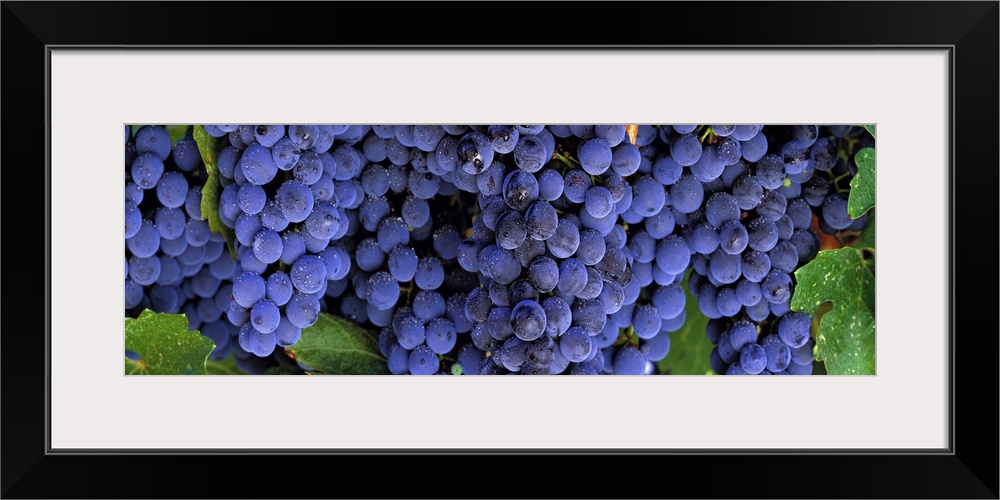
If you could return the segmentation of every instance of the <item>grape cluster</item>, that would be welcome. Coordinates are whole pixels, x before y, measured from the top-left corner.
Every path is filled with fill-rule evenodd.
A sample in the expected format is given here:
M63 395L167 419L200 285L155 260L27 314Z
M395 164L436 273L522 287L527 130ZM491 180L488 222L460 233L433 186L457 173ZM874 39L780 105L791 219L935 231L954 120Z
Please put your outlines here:
M263 359L297 342L303 329L313 325L324 307L329 281L345 277L351 266L351 257L336 244L350 229L347 211L359 208L358 188L350 182L359 174L361 163L356 151L347 143L334 146L334 137L348 133L352 127L340 125L207 125L204 130L210 135L226 139L228 143L218 154L216 165L222 188L218 209L222 223L235 231L233 250L238 258L232 273L232 292L227 302L226 317L238 330L238 343L242 351Z
M240 366L256 374L275 362L325 310L379 332L379 347L392 374L651 374L670 351L670 334L685 325L686 285L709 322L706 334L714 344L710 364L717 374L807 374L812 372L811 317L789 311L795 269L813 258L819 247L818 233L862 228L866 221L847 217L846 202L853 167L843 154L845 142L866 140L851 126L668 125L628 127L619 125L205 125L205 131L225 143L216 160L221 186L218 216L235 234L232 259L221 236L210 232L200 213L200 191L206 175L190 135L173 146L163 127L144 127L133 139L126 128L126 282L127 308L187 313L191 325L217 341L216 360L235 350ZM152 255L161 268L169 257L180 261L180 279L149 280ZM143 190L165 191L158 203L143 202ZM181 205L169 193L184 190Z
M224 237L210 230L201 213L202 187L207 177L197 145L189 133L173 144L167 130L161 126L144 126L132 135L130 127L125 126L125 314L135 317L146 308L160 312L185 314L192 330L197 329L214 341L216 348L211 355L213 359L225 359L233 350L236 329L224 316L232 289L232 273L236 263L226 250Z
M815 257L820 243L813 227L814 211L826 232L864 226L865 219L851 220L847 213L847 191L833 180L845 166L838 138L851 132L851 127L820 127L813 125L778 127L714 125L700 143L686 142L684 130L667 131L664 141L669 140L669 161L687 163L690 172L679 178L671 188L675 218L685 221L679 232L690 250L693 269L687 284L702 313L711 320L706 333L715 346L710 357L711 368L718 374L812 374L811 318L805 313L791 312L790 303L794 288L794 271Z

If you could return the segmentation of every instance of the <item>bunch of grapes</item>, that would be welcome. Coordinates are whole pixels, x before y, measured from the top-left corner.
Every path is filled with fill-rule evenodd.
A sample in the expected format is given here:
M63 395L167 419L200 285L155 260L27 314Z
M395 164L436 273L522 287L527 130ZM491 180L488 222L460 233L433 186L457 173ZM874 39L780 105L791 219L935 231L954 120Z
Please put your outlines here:
M674 212L686 222L679 233L690 249L693 269L688 284L702 313L711 320L706 333L715 346L710 357L711 368L718 374L812 374L811 316L789 309L794 287L794 271L815 256L820 244L813 226L814 211L829 231L864 226L865 219L851 220L847 213L847 189L832 189L829 174L841 162L839 138L851 131L851 127L820 127L813 125L778 127L712 125L703 135L704 141L696 141L685 127L666 132L664 142L669 141L669 160L689 168L671 187Z
M360 204L359 190L353 181L360 173L361 163L358 153L346 141L334 147L334 137L353 133L350 126L282 125L209 125L204 128L209 135L227 138L228 144L218 153L217 166L222 187L218 210L223 224L235 231L233 250L237 256L236 265L231 274L232 285L225 312L230 323L238 328L238 343L243 352L262 358L270 357L276 348L291 346L300 338L302 329L314 325L324 307L329 282L347 275L352 259L335 243L346 235L350 227L347 211L357 209Z
M211 232L201 213L202 187L207 177L197 145L189 133L172 145L170 136L163 126L144 126L133 137L130 127L125 126L125 309L128 316L135 317L146 308L161 312L186 314L191 330L198 329L215 342L216 348L212 354L212 359L226 359L234 348L230 340L237 331L223 315L228 305L232 286L231 280L235 262L226 250L223 235Z

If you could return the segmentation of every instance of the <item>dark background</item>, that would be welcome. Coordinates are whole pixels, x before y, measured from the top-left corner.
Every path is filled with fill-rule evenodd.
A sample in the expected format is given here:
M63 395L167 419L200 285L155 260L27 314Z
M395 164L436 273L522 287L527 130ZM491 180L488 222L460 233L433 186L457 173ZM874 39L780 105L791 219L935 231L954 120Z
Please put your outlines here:
M414 497L793 498L998 498L996 252L993 241L998 203L998 63L998 2L868 2L612 3L564 2L541 10L538 3L389 3L144 2L3 2L0 8L0 59L3 68L2 161L7 178L4 226L15 238L2 247L3 261L26 273L9 282L0 355L2 371L2 498L145 498ZM46 172L45 45L185 45L414 44L488 44L693 45L870 46L953 45L954 90L953 249L952 293L955 403L953 454L921 455L828 454L816 455L740 454L597 454L457 456L442 453L344 456L289 454L208 455L203 453L75 456L45 454L45 335L47 270L45 225L40 220L47 210L42 172ZM544 428L483 409L482 415L453 408L447 411L484 419L492 432L544 432ZM747 421L748 433L781 424L782 419L763 416ZM864 92L862 84L847 81L845 92ZM259 404L278 404L275 398L264 397ZM920 217L919 200L914 200L913 215ZM301 417L290 411L288 426ZM920 235L912 235L915 249L921 244ZM912 134L921 135L920 124L913 124ZM914 269L914 284L919 284L920 270ZM626 414L621 425L634 425ZM141 418L143 408L127 418Z

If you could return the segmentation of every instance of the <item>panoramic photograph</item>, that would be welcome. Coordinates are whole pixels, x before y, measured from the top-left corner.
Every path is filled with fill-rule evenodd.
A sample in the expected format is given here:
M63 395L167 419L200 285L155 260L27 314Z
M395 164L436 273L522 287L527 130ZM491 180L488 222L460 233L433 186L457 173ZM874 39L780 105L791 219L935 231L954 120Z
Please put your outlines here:
M534 125L124 124L124 375L875 375L875 124L743 124L739 125L581 124Z

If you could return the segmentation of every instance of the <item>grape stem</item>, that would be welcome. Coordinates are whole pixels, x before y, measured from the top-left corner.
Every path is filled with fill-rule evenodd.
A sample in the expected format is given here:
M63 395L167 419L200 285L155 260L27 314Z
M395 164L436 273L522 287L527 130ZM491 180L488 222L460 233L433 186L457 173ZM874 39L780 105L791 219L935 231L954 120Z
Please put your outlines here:
M575 160L571 156L563 154L559 152L554 152L554 157L564 163L568 167L573 168L575 167L574 162L576 165L580 165L579 161Z

